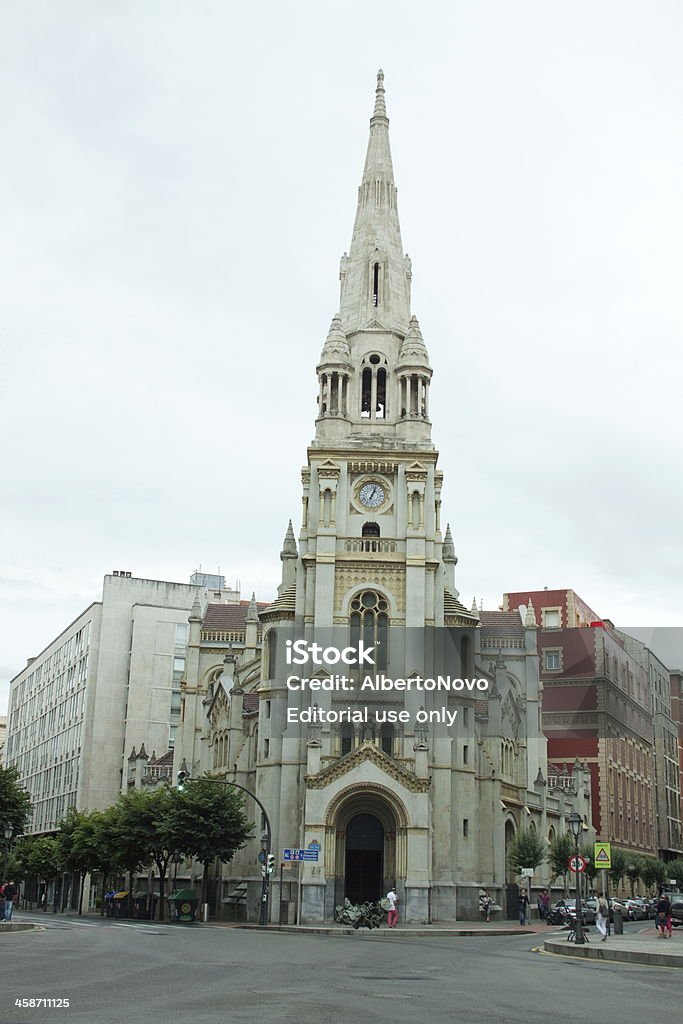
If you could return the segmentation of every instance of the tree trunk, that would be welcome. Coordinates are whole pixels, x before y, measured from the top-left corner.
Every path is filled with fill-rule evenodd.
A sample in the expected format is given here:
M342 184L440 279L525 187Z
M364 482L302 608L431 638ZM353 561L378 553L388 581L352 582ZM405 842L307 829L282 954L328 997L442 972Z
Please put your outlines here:
M78 912L79 916L82 916L82 912L84 887L84 882L87 872L79 872L79 901Z
M158 920L163 922L164 918L165 883L167 864L157 862L157 866L159 871L159 903Z

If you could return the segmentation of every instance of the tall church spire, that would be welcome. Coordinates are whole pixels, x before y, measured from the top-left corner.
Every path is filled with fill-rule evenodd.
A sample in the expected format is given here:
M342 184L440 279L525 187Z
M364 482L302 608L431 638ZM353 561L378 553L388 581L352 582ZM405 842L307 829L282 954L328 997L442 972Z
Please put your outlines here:
M342 257L340 273L341 281L340 315L346 335L375 322L404 334L407 330L410 314L410 260L403 252L397 206L397 190L395 186L385 101L384 76L381 70L377 74L374 112L370 120L370 133L362 181L358 191L358 203L350 251Z

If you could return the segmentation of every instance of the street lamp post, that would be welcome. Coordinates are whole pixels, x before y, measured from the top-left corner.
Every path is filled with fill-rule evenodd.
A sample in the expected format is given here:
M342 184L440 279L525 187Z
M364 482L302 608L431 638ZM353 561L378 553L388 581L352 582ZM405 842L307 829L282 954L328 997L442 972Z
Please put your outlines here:
M582 910L581 892L580 887L580 873L577 869L575 873L576 878L575 887L576 917L576 931L575 942L578 944L584 944L586 940L583 929ZM567 822L570 832L574 839L575 849L575 867L579 867L579 837L583 831L583 821L580 815L574 811L567 818Z
M269 817L262 803L255 794L242 785L230 780L211 778L203 778L199 781L223 785L227 785L240 790L252 798L261 810L263 815L265 826L265 832L261 840L261 844L264 856L264 862L262 866L262 881L261 902L259 920L259 925L265 927L268 923L268 912L270 869L270 854L272 843L272 831ZM178 772L178 788L182 789L183 785L192 778L189 772L182 769Z
M10 849L11 851L11 842L14 830L12 825L9 823L4 827L5 847L5 855L3 865L3 876L6 876L8 864ZM10 881L7 878L3 877L2 881Z

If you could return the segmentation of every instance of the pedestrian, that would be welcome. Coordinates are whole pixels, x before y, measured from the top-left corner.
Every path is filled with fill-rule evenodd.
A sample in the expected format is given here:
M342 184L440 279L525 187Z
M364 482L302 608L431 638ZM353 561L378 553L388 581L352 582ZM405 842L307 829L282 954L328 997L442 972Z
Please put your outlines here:
M486 923L490 922L490 915L492 904L492 900L488 893L485 892L483 896L480 899L480 910L484 913Z
M603 943L607 938L607 925L609 918L609 905L603 891L598 898L596 909L596 928L601 934Z
M657 924L661 937L671 937L672 932L671 923L671 904L668 896L664 892L660 896L656 906Z
M393 886L388 892L386 898L389 903L388 918L387 923L389 928L394 928L398 920L398 908L397 910L398 897Z
M543 920L547 922L550 911L550 895L547 889L544 889L542 893L543 911Z
M4 898L5 902L4 907L4 920L8 922L12 920L12 914L14 903L14 899L17 894L17 889L13 881L9 881L4 888Z
M522 888L519 893L518 902L519 920L521 926L526 926L528 917L529 900L526 889Z

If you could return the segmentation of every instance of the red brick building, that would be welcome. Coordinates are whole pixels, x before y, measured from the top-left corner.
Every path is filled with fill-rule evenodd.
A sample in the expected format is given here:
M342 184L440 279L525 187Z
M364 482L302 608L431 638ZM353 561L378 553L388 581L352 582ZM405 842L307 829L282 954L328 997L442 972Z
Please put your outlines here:
M548 740L548 762L570 770L577 758L587 763L591 769L593 824L599 837L639 853L658 855L652 703L646 670L626 650L624 643L608 620L603 620L571 590L506 593L503 608L508 611L532 604L539 627L538 642L541 680L543 685L542 726Z

